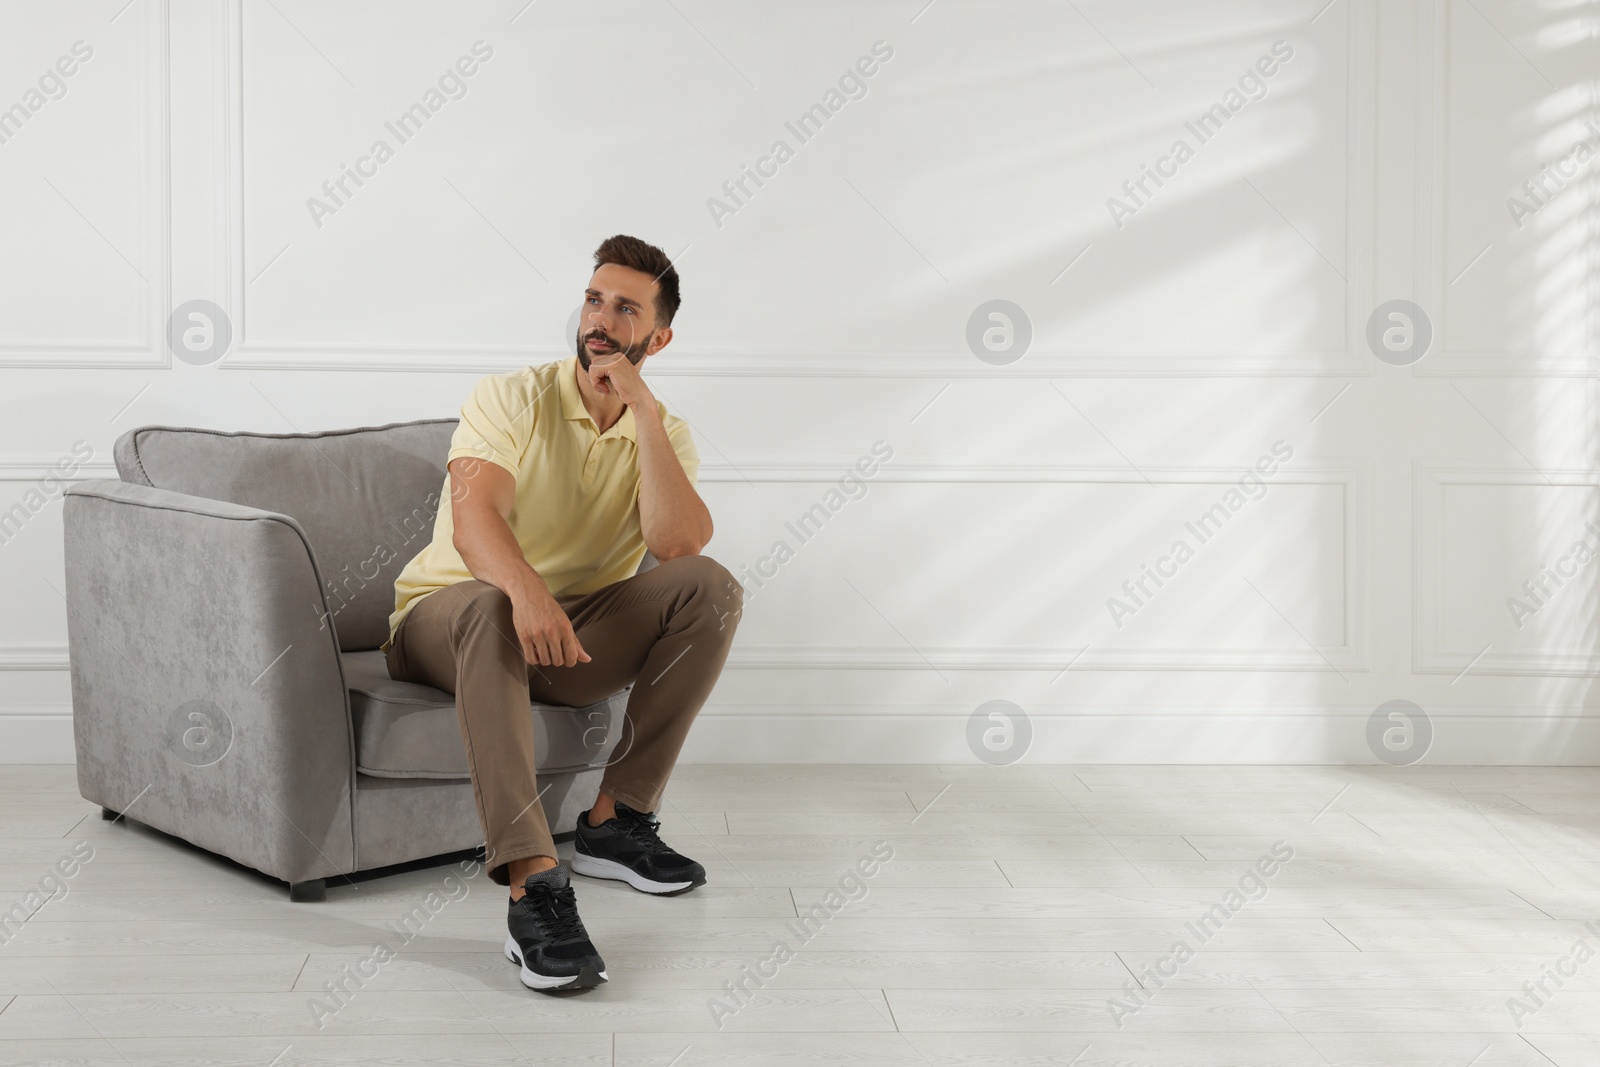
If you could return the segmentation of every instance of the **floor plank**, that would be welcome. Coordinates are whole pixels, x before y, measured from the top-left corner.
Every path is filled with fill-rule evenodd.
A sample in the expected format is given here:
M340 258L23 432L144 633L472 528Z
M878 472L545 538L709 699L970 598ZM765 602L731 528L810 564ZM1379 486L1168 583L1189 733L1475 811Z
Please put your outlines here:
M679 768L662 809L664 836L707 865L711 884L682 898L648 898L616 883L574 879L586 922L607 960L612 982L584 995L551 997L524 990L502 952L505 892L480 875L405 938L395 924L454 871L448 864L331 885L325 903L289 904L282 884L129 821L107 823L78 795L72 767L0 767L0 1065L310 1064L674 1064L882 1064L1214 1067L1394 1064L1460 1067L1584 1067L1600 1061L1600 962L1587 963L1521 1018L1506 1003L1585 940L1600 951L1600 860L1600 768L1494 768L713 765ZM327 992L382 940L398 950L394 960L332 1003ZM54 864L82 844L94 850L60 892L47 881ZM1257 886L1251 868L1279 840L1295 851ZM858 885L849 870L883 843L894 855ZM772 974L761 970L780 939L794 954ZM43 885L56 896L37 910L14 910ZM824 919L830 889L848 893ZM1178 941L1191 953L1168 974Z

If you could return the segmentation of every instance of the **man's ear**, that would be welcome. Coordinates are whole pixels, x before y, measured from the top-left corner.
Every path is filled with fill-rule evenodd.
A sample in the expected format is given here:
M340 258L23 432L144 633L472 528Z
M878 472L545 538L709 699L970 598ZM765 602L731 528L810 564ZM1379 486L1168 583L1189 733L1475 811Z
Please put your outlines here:
M673 333L671 327L663 327L656 330L656 335L646 350L646 356L656 354L670 343Z

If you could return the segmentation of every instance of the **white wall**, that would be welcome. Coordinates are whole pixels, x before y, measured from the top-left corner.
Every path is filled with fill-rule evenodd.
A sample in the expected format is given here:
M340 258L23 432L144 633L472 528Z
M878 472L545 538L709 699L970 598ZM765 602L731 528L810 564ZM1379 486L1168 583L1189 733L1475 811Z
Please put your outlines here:
M689 743L689 760L969 761L967 719L986 700L1024 708L1036 761L1369 762L1368 716L1393 698L1424 707L1436 732L1428 762L1594 762L1600 747L1589 709L1600 565L1583 568L1518 628L1506 602L1585 534L1600 479L1590 401L1600 333L1595 162L1535 213L1514 221L1506 199L1593 130L1597 10L1513 0L1206 0L906 0L902 2L321 3L282 0L108 0L0 7L0 107L9 107L80 40L94 53L1 147L0 511L23 503L27 518L0 543L0 760L71 760L59 499L26 495L79 442L94 455L74 476L105 477L117 435L150 422L286 432L453 414L476 376L558 357L600 238L632 232L679 256L685 300L671 348L646 366L653 390L693 423L718 534L708 551L740 572L785 539L796 552L751 597L731 662ZM1153 563L1275 443L1293 455L1135 614L1115 621L1106 601ZM1379 363L1364 337L1374 307L1401 297L1427 309L1435 341L1415 366ZM172 359L164 340L169 311L196 298L227 309L233 347L209 366ZM968 350L968 317L993 298L1021 306L1033 333L1023 358L993 366ZM804 545L786 528L880 440L894 456ZM493 54L406 144L385 129L480 40ZM878 42L893 54L806 144L786 128ZM314 220L307 200L383 138L395 152L336 212ZM1202 144L1189 125L1281 41L1272 75ZM782 139L794 153L730 215L707 204ZM1128 214L1107 204L1182 139L1195 151Z

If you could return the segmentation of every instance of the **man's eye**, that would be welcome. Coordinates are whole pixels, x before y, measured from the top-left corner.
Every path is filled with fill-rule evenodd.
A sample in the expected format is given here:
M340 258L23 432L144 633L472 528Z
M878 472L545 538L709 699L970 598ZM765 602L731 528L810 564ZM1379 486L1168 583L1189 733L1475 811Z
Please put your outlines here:
M630 315L634 314L634 309L630 307L625 307L624 310Z

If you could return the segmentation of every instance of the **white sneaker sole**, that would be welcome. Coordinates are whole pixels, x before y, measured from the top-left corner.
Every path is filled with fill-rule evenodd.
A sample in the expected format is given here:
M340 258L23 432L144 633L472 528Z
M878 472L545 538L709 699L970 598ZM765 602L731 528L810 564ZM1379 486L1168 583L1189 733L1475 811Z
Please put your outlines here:
M607 980L607 973L604 969L596 972L586 968L576 976L548 976L536 974L529 969L524 962L518 944L514 938L508 935L504 948L506 957L520 968L520 979L526 987L538 990L557 989L571 987L588 987Z
M575 852L570 860L569 867L574 872L591 877L624 881L635 889L649 894L664 895L681 892L695 885L693 881L669 882L658 882L647 879L620 863Z

